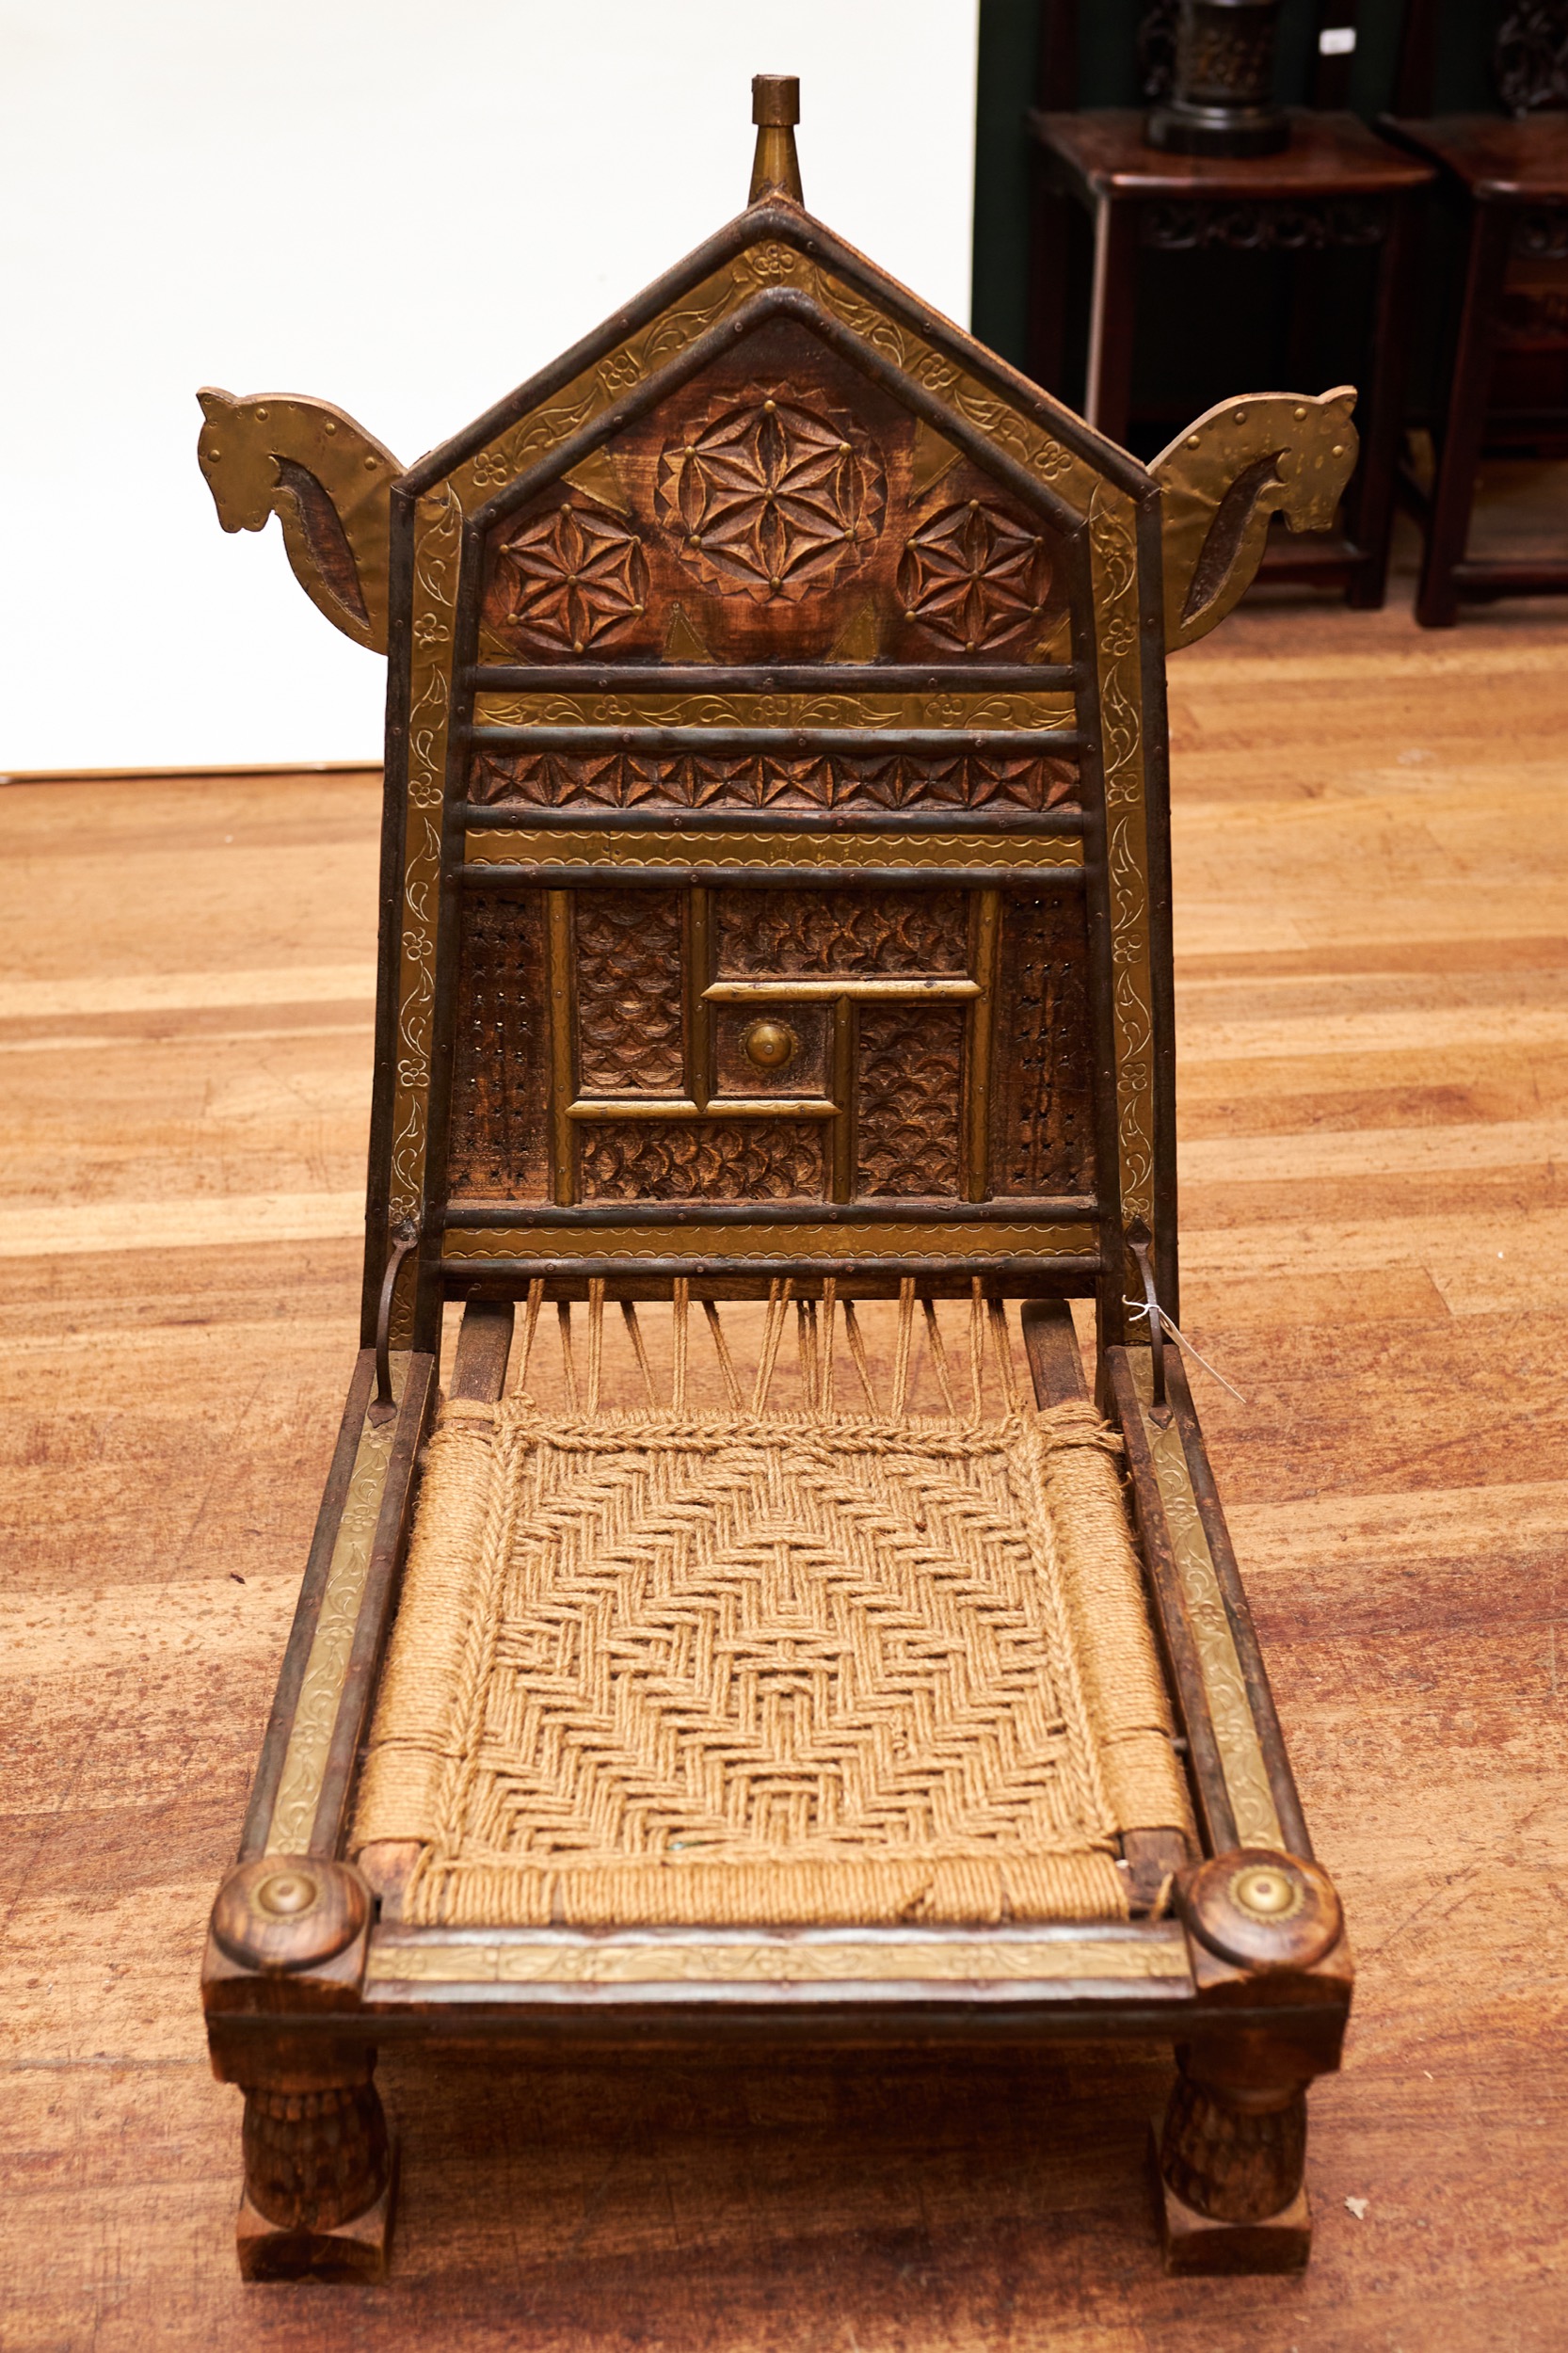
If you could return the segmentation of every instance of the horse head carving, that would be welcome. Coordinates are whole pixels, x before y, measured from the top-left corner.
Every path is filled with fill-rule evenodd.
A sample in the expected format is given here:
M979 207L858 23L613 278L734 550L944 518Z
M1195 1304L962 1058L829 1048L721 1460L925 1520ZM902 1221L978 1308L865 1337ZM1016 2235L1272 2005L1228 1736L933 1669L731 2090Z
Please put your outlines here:
M1356 397L1353 388L1341 387L1319 396L1262 394L1224 402L1195 420L1149 467L1163 490L1162 535L1167 651L1175 651L1206 634L1231 611L1256 575L1272 514L1282 513L1292 531L1328 529L1354 465L1359 442L1350 416Z
M199 440L199 458L225 531L262 530L272 512L279 516L292 569L320 611L357 644L385 653L388 634L388 562L391 487L402 470L397 459L343 411L318 399L283 395L235 397L214 387L197 393L205 420Z

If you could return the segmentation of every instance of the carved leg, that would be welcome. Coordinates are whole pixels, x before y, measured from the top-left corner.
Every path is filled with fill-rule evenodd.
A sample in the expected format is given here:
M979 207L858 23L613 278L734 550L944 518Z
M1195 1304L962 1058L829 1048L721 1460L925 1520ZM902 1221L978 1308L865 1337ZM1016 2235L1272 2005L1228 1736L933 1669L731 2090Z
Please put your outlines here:
M367 2053L354 2079L326 2084L306 2081L247 2086L244 2126L245 2186L237 2226L237 2249L242 2275L248 2280L289 2278L372 2279L383 2276L395 2192L395 2158L380 2099L371 2078L376 2054Z
M1307 2120L1304 2090L1299 2084L1269 2086L1202 2081L1188 2073L1184 2063L1171 2096L1156 2151L1167 2268L1185 2273L1289 2272L1304 2267L1310 2252L1310 2218L1304 2180Z

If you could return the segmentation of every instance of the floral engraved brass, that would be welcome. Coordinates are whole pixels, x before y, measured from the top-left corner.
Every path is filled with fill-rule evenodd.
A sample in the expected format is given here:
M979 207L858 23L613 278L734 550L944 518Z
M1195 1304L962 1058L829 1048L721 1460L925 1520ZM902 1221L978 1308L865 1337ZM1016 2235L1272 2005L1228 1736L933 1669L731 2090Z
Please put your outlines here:
M1285 1842L1223 1593L1191 1481L1180 1428L1173 1414L1161 1426L1144 1407L1144 1426L1199 1660L1240 1845L1282 1848Z
M724 406L666 448L659 463L655 505L683 563L706 584L722 591L739 589L758 600L795 599L827 587L847 568L863 559L880 534L887 498L885 468L873 443L846 419L825 417L779 392Z
M1019 637L1043 615L1052 574L1045 537L995 504L973 499L943 508L913 533L904 557L898 584L907 620L918 620L938 642L968 653L998 648Z
M639 537L612 515L568 503L548 513L528 515L499 546L493 623L547 651L581 654L608 637L620 624L642 616L648 590L647 566Z
M264 1851L297 1855L309 1851L328 1754L363 1595L397 1423L393 1419L376 1427L367 1419L362 1427L293 1721ZM401 1399L405 1360L393 1356L394 1392Z
M639 1984L711 1982L888 1982L1151 1980L1183 1992L1191 1982L1186 1943L1179 1924L1150 1926L1123 1938L1088 1929L1055 1938L968 1937L720 1939L510 1938L504 1941L375 1938L367 1972L372 1984Z

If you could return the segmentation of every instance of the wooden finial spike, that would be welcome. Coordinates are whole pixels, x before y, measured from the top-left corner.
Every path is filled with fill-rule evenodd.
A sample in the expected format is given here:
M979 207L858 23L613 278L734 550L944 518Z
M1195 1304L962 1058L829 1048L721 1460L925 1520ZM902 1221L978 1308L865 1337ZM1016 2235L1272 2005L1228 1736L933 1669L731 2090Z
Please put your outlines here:
M793 128L799 120L799 82L796 76L759 75L753 77L753 120L758 132L748 204L780 196L799 205L804 201Z

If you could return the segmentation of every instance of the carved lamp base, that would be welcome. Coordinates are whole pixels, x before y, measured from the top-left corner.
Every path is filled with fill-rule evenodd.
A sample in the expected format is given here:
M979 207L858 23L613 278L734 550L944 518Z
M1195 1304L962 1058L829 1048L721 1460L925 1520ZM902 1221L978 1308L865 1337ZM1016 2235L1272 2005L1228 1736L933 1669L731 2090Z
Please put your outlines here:
M373 2281L385 2278L398 2185L396 2144L390 2151L387 2182L374 2204L352 2219L329 2228L293 2228L271 2221L253 2204L248 2193L242 2194L236 2225L236 2249L241 2275L248 2282L312 2278L325 2282Z
M1167 2272L1187 2276L1227 2276L1296 2273L1305 2268L1311 2250L1311 2217L1304 2185L1282 2211L1262 2220L1233 2223L1205 2216L1187 2204L1161 2177L1160 2159L1160 2127L1152 2122L1150 2139L1151 2174Z

